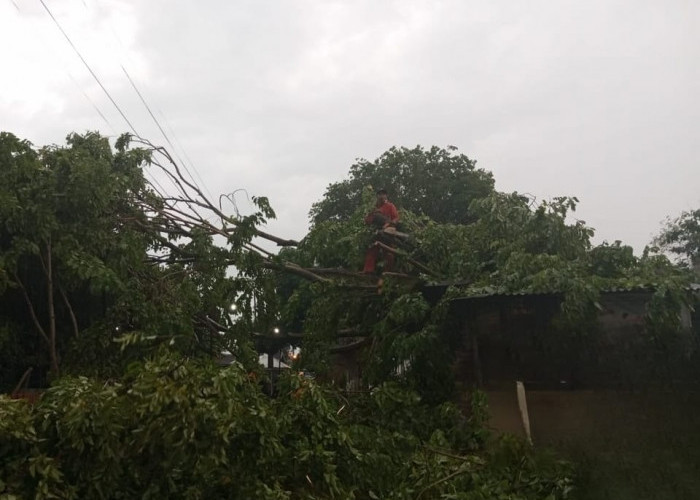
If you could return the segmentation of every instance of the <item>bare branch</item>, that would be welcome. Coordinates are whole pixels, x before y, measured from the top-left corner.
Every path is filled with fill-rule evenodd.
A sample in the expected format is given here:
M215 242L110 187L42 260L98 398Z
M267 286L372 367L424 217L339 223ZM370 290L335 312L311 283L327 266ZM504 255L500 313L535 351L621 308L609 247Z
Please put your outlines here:
M409 256L407 253L387 245L378 241L373 244L385 250L401 256L405 258L410 263L414 266L420 269L426 273L434 277L442 277L434 271L433 271L421 263Z
M266 255L266 256L274 259L275 255L268 251L256 245L251 242L250 242L245 246L249 246L252 250L253 249L259 253Z
M288 262L282 263L267 260L263 262L263 267L269 269L287 272L294 274L314 282L319 282L330 283L330 280L322 277L296 265Z
M24 373L20 379L18 383L13 390L11 394L11 398L16 398L19 392L26 384L32 371L33 371L33 367L29 367Z
M376 281L377 279L376 275L350 271L342 268L318 268L312 267L310 268L303 268L306 270L315 274L322 275L334 275L360 279Z
M59 369L56 334L57 336L54 296L54 280L52 262L53 258L52 253L52 243L50 237L46 244L46 262L45 271L47 279L46 288L47 286L47 304L49 316L49 337L51 369L54 376L58 377L60 373Z
M207 315L197 318L202 322L214 327L219 330L229 330L229 327L226 326L218 322Z
M33 322L37 330L45 341L50 345L50 341L36 314L35 310L30 298L24 285L16 273L12 272L15 281L19 287L21 291L26 304L28 308Z
M72 324L75 338L79 338L79 330L77 320L72 307L63 288L64 287L59 286L59 291L62 297L64 303L68 309Z
M349 351L354 350L367 344L370 342L370 338L365 338L345 345L340 345L332 346L328 349L330 353L336 353L345 352Z
M152 142L136 136L133 142L145 146L155 153L160 154L167 162L171 168L164 165L157 159L152 157L150 163L162 171L176 187L182 198L172 197L166 197L164 200L169 210L177 213L182 217L208 228L216 234L227 236L229 232L213 226L193 208L198 207L210 212L223 221L238 227L241 223L233 218L226 215L222 210L221 197L219 199L219 207L212 203L197 185L186 178L183 174L178 164L165 148L156 146ZM279 246L297 246L298 242L294 240L281 238L256 228L253 228L254 235L275 243ZM194 215L182 211L175 208L176 203L183 203ZM164 213L156 207L149 207L155 212ZM230 197L235 191L229 195L223 195L233 202Z
M470 469L464 468L466 469L459 469L444 477L430 484L423 489L415 499L420 499L425 493L434 487L444 482L446 482L455 477L459 475L467 473L473 471Z

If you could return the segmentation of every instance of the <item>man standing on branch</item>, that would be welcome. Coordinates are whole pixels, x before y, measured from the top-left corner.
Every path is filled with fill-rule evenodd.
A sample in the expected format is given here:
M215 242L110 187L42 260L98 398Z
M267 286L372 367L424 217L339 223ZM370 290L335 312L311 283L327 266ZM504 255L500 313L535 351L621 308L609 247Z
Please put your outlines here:
M376 194L377 198L375 209L365 217L365 224L375 227L379 233L378 241L381 241L381 232L394 230L399 220L399 214L394 204L388 201L387 191L384 189L379 189ZM374 242L366 252L363 273L375 273L376 262L381 248ZM394 260L394 253L387 251L384 252L384 271L389 271L393 268Z

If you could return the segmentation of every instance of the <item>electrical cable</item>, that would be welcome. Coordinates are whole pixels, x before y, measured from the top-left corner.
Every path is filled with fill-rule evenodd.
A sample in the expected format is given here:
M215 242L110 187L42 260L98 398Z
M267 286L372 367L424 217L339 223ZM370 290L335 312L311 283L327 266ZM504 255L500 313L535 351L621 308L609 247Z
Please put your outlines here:
M69 78L82 95L90 104L96 112L102 119L115 136L117 133L115 129L96 103L87 93L68 68L66 64L62 64L62 66ZM62 58L55 49L46 39L41 32L35 30L38 38L46 50L52 53L54 58L58 59L62 59ZM10 0L17 10L18 14L22 14L21 10L14 0Z
M136 136L139 136L138 132L122 110L108 91L97 76L60 24L46 4L44 0L39 0L42 5L57 27L66 39L71 47L78 56L88 71L114 106Z
M120 65L121 68L132 87L140 99L142 103L165 139L170 146L192 181L198 188L197 183L187 165L180 157L175 146L161 125L159 121L152 111L145 98L138 88L136 84L124 66ZM204 183L200 176L200 180L204 185Z
M179 141L174 131L163 114L162 111L158 110L170 133L187 161L186 163L179 154L178 150L153 112L144 95L137 86L136 82L131 76L122 61L120 66L126 77L129 82L166 141L172 149L172 151L189 176L194 185L201 190L192 172L193 171L203 188L212 199L214 198L206 183L190 158L185 149ZM125 46L110 19L109 17L107 20L113 37L121 49L123 56L129 59ZM85 0L81 0L87 10L88 7ZM192 171L186 166L188 161Z
M103 84L92 69L61 25L43 0L39 0L42 5L52 20L91 75L95 80L130 128L134 135L139 136L138 132ZM151 174L152 179L149 182L158 195L165 197L164 192L167 192L157 179L156 177ZM98 113L104 118L104 116L98 109Z
M150 106L145 96L140 90L123 63L119 64L127 79L168 144L172 149L172 151L196 187L201 190L196 179L195 175L209 196L213 199L213 195L184 148L179 142L174 131L164 116L162 112L158 111L166 124L171 135L172 135L192 170L188 166L180 155L176 146L171 140ZM112 35L121 49L124 57L129 58L125 46L110 19L107 19ZM87 8L86 0L82 0L86 8Z
M194 170L195 174L204 187L205 190L213 201L215 198L192 161L186 150L180 141L176 133L165 115L160 109L156 108L156 110L159 114L171 136L173 137L175 143L179 148L192 169ZM181 160L178 154L178 157L183 164L186 164ZM177 153L177 149L175 149L176 155Z
M89 96L70 72L66 69L68 76L88 102L91 104L94 109L116 136L117 133L116 129L112 125L93 100Z

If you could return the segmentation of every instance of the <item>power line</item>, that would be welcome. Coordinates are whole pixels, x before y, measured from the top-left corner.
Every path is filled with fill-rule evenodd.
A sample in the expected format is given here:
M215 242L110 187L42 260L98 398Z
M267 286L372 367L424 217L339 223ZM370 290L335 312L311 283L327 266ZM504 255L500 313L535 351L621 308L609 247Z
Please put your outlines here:
M155 176L156 175L151 174L152 180L151 186L155 191L161 198L165 198L166 197L164 193L167 191L160 183Z
M116 134L116 130L97 105L95 101L89 96L82 86L67 67L66 63L61 65L72 82L101 118L114 134ZM49 44L42 33L36 30L38 37L45 49L49 51L58 59L62 59L62 58L50 43ZM22 15L22 12L15 0L10 0L17 10L18 14Z
M194 171L197 177L203 185L205 190L213 200L214 196L208 188L207 185L199 173L192 160L188 154L187 151L182 144L173 128L170 124L168 119L160 109L156 109L162 119L165 123L166 127L172 136L176 144L179 148L183 154L185 158Z
M174 148L172 143L157 119L141 93L129 74L123 65L120 66L128 80L137 94L143 104L151 117L154 121L162 134L170 146Z
M174 153L195 185L197 185L197 182L187 165L179 155L177 149L173 143L157 118L151 109L151 108L126 69L123 65L120 65L126 77L141 101L163 136L172 149ZM205 190L209 193L210 197L213 197L206 186L206 184L201 177L199 173L190 160L191 166ZM186 151L181 147L182 150L186 157L187 157Z
M195 178L185 162L180 156L178 152L178 148L173 143L158 119L153 112L145 97L139 89L135 81L131 76L123 64L119 64L127 79L158 128L180 163L191 179L195 186L199 187ZM206 192L213 198L213 196L209 190L205 182L184 148L179 142L173 129L169 125L167 120L160 111L161 116L165 122L168 129L178 145L193 171ZM128 60L128 54L123 43L120 38L109 17L108 21L112 35L122 50ZM86 8L87 8L86 0L82 0Z
M168 136L146 101L144 97L129 74L124 66L120 65L126 77L143 104L149 114L153 120L168 144L173 148L173 152L177 155L177 152L175 147ZM181 158L180 161L187 172L190 176L194 182L194 179L186 164L185 165Z
M80 91L87 101L91 104L94 109L104 121L114 134L117 134L116 130L105 116L101 111L97 105L89 96L76 80L71 73L66 70L70 79L76 86Z
M131 128L135 135L138 135L133 126L124 114L111 96L84 59L44 2L40 1L47 12L83 63L105 93ZM115 129L93 100L89 96L71 73L71 72L64 68L69 77L98 114L116 135ZM152 178L149 182L153 190L162 197L166 197L163 193L165 190L156 177L151 174L150 177ZM42 43L50 50L53 50L52 46L41 36ZM14 0L10 0L13 5L20 15L22 11ZM87 4L83 2L87 9ZM144 173L148 175L149 171Z
M54 16L51 11L43 0L39 0L42 5L57 27L69 43L71 47L78 56L89 72L125 121L129 126L133 133L137 136L139 135L135 128L99 79L95 73L74 44L68 35Z
M52 20L91 75L114 106L136 136L140 136L131 122L102 83L80 52L76 46L43 0L39 0L42 5ZM175 148L148 105L145 99L122 64L122 69L139 97L167 141L174 150ZM152 186L162 198L165 195L158 190L166 191L154 175ZM101 112L83 91L83 93L93 105L100 116L109 124L109 123ZM180 161L194 182L194 178L184 162ZM83 1L83 3L86 9L88 5Z

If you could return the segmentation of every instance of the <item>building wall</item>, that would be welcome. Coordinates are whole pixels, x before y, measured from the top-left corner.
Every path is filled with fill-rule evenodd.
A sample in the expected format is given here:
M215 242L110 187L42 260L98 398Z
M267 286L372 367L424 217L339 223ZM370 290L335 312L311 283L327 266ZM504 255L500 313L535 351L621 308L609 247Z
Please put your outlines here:
M687 333L667 353L647 337L645 330L646 305L651 298L651 292L604 293L599 299L600 313L592 331L567 334L554 326L554 321L561 305L562 296L504 296L467 301L453 310L463 318L461 337L455 348L455 375L460 384L494 389L509 387L518 379L533 388L544 389L563 389L615 387L634 385L635 381L643 382L647 378L671 376L666 374L676 363L674 356L681 356L682 344L692 345L691 315L689 311L680 311Z

